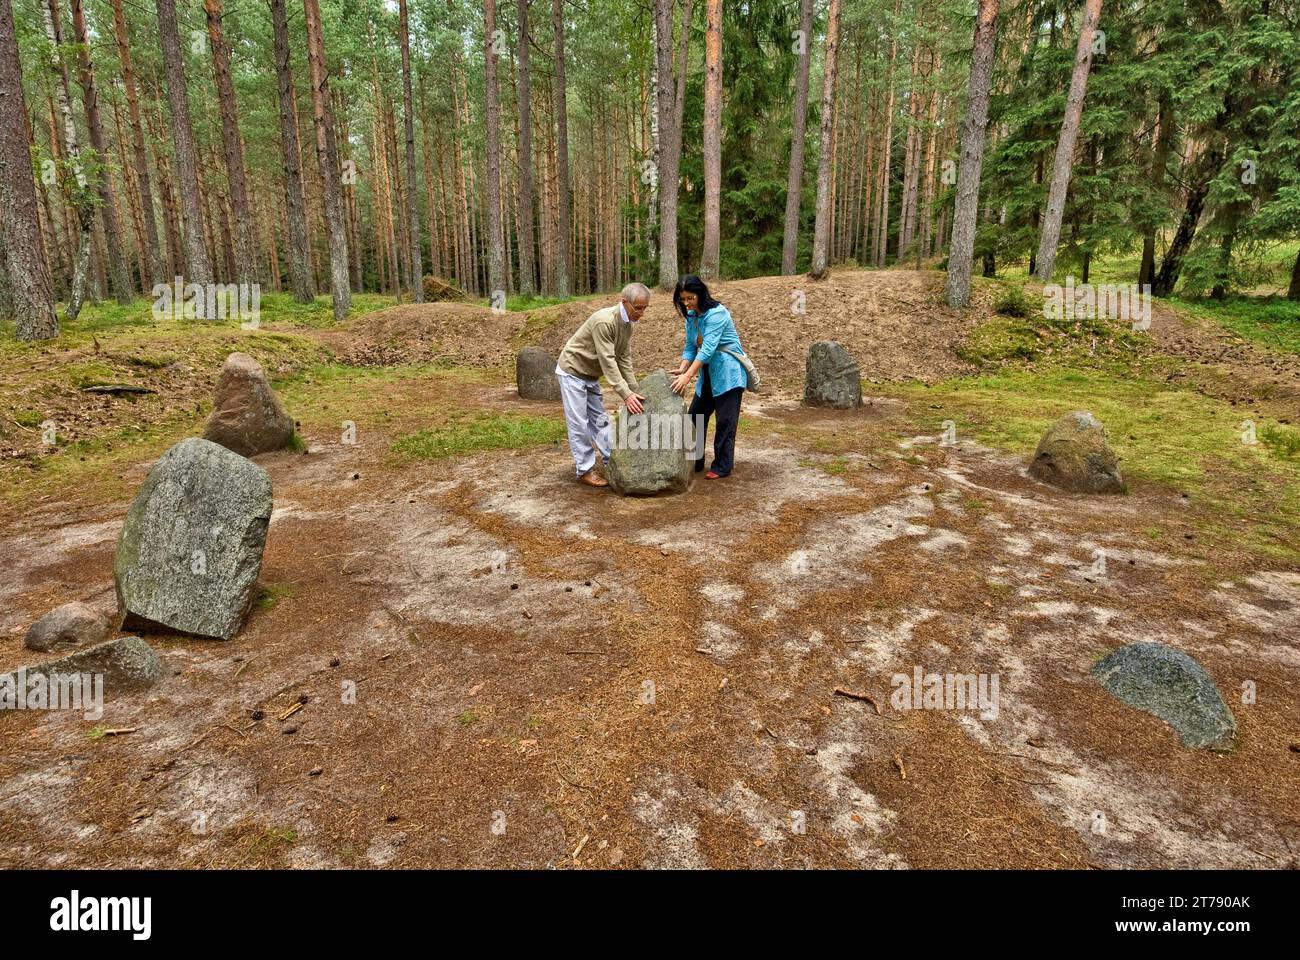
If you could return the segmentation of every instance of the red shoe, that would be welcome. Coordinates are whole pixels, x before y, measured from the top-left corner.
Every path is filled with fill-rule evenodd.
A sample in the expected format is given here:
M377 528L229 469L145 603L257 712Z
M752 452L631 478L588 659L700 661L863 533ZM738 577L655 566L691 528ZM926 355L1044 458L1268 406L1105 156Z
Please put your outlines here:
M706 474L706 479L717 479L721 478L721 475L710 469Z

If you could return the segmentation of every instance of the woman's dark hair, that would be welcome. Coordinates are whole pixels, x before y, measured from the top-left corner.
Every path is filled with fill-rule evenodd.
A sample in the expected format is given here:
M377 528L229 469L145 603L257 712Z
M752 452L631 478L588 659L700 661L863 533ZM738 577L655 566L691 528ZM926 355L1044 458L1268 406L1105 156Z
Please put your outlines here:
M682 300L682 292L691 292L697 296L697 314L702 316L705 312L721 304L713 298L705 284L698 275L690 274L681 278L676 285L673 295L674 304L683 317L687 316L687 311Z

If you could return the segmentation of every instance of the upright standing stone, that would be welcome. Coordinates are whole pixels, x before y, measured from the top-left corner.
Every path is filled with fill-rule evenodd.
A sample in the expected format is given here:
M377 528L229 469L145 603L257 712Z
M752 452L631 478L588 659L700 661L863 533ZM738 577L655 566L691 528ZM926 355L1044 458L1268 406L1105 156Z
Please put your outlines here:
M1183 652L1160 643L1140 642L1121 647L1099 660L1092 670L1092 676L1109 692L1131 706L1152 714L1170 724L1177 731L1184 746L1191 748L1230 749L1236 734L1235 720L1213 681L1197 661Z
M1118 466L1118 458L1107 442L1102 424L1088 412L1076 411L1061 418L1045 433L1037 448L1029 471L1034 477L1071 492L1094 493L1123 493L1125 489Z
M271 386L260 364L248 354L237 352L228 355L218 377L214 410L204 432L204 438L247 457L284 448L289 443L294 431L294 425Z
M520 397L525 399L544 400L560 402L561 398L559 383L556 373L557 359L540 346L528 346L519 351L516 362L516 381Z
M818 341L811 346L807 355L804 400L809 405L848 409L857 407L862 403L860 371L858 364L841 344L831 341Z
M645 397L642 414L632 416L622 409L612 432L612 447L607 476L611 489L622 496L643 496L680 493L689 489L693 480L696 436L692 421L686 417L684 400L671 391L667 373L662 369L638 381L637 393Z
M168 449L151 471L130 509L117 547L114 572L123 629L168 629L210 638L230 639L238 632L255 596L272 506L272 485L267 473L247 459L206 440L191 437Z

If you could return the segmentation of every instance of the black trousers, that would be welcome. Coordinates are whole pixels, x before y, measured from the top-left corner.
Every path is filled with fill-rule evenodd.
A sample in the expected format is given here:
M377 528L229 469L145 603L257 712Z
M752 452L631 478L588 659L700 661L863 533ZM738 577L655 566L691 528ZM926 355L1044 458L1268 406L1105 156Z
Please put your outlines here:
M709 416L715 416L715 421L712 470L723 477L731 474L734 464L734 444L744 387L736 387L716 397L713 395L707 366L701 370L701 392L693 398L688 413L693 417L700 414L704 417L703 426L707 430ZM695 471L704 470L704 459L703 455L695 462Z

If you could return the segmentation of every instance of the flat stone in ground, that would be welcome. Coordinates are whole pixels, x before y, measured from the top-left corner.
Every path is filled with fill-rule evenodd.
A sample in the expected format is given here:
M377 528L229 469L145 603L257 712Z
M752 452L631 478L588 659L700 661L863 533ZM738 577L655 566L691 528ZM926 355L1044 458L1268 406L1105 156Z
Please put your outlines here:
M1237 723L1209 675L1195 659L1180 651L1160 643L1140 642L1124 646L1103 657L1093 668L1092 675L1109 692L1131 706L1152 714L1168 723L1177 731L1184 746L1192 748L1230 749L1235 738Z
M80 674L103 675L104 689L114 691L145 689L163 677L163 664L143 638L127 636L100 643L85 650L43 663L21 668L0 677L0 685L17 685L20 670L28 676L39 674L47 676Z

